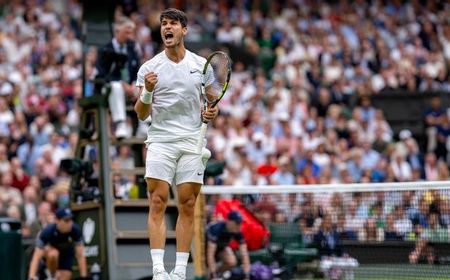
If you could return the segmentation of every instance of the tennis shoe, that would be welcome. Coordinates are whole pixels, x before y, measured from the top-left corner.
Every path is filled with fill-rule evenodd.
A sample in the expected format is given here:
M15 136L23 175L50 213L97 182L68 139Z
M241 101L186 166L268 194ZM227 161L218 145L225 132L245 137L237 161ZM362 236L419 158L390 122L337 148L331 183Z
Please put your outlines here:
M173 280L186 280L186 275L175 271L176 270L172 270L169 275L170 279Z
M151 279L156 280L171 280L171 279L168 273L164 270L154 270L153 273L153 278Z

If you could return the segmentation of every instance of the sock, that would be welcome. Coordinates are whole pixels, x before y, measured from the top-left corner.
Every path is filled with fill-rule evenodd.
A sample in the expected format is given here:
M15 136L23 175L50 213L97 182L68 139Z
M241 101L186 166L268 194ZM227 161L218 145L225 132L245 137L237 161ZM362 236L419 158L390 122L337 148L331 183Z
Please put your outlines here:
M185 275L186 274L186 270L189 257L189 253L185 252L176 252L176 262L175 269L174 271L179 274Z
M153 270L165 270L164 267L164 252L166 252L162 249L152 249L150 250L151 254L151 258L153 263Z

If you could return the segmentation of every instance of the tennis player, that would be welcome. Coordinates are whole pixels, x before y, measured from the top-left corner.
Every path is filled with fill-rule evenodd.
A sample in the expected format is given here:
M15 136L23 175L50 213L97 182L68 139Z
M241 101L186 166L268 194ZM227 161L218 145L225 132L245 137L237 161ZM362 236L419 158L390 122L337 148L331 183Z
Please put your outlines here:
M193 237L194 213L194 206L202 184L205 164L210 155L209 151L205 149L199 154L196 147L202 121L211 122L218 114L218 108L211 108L202 112L201 97L202 72L206 59L195 54L186 49L184 45L184 37L187 33L187 18L184 12L171 8L162 12L160 16L161 29L160 30L165 49L140 67L137 76L137 85L140 96L135 105L135 111L140 120L144 120L151 114L152 123L148 131L147 146L146 169L145 177L147 182L150 207L148 221L148 229L153 267L153 279L157 280L166 279L186 279L186 270L191 242ZM163 261L166 235L166 226L164 217L169 195L169 188L171 184L176 184L178 192L178 210L179 214L176 226L176 238L177 244L176 265L169 275L165 270ZM206 94L210 93L214 77L208 72L205 78Z

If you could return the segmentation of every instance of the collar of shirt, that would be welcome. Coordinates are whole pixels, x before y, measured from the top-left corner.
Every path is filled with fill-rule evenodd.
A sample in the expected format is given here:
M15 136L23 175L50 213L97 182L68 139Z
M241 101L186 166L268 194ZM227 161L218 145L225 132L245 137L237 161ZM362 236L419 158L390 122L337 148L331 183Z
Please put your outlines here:
M119 42L118 42L116 38L113 38L112 41L113 47L115 51L119 53L123 53L126 54L127 50L125 42L122 46Z

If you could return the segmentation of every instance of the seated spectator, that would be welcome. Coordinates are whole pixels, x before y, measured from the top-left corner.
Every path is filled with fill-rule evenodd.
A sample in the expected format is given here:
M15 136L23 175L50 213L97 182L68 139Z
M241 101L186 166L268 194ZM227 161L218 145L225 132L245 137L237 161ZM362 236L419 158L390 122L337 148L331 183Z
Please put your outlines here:
M398 152L394 152L394 153L391 160L391 167L394 174L396 180L399 181L410 181L412 177L412 170L410 164L406 161L404 156L400 153Z
M448 163L450 163L449 149L450 149L450 115L445 114L441 116L441 120L439 125L437 127L437 143L436 152L437 158L442 160Z
M407 216L405 213L404 209L406 208L406 205L396 205L393 212L394 218L394 227L397 233L403 237L404 239L407 235L407 234L411 232L413 227L412 222Z
M314 235L313 244L318 249L321 260L320 263L320 268L327 278L332 279L341 279L342 276L346 279L353 279L353 271L358 265L357 260L348 256L347 254L344 254L341 241L339 234L333 226L331 216L328 215L323 218L319 231Z
M425 258L428 264L434 264L435 261L434 246L439 246L435 243L446 242L450 241L447 229L440 226L439 221L439 217L437 213L430 213L428 221L429 221L429 225L427 228L423 229L419 237L416 242L414 252L413 250L409 256L410 263L414 264L419 262Z
M5 207L9 206L10 205L15 205L19 206L23 204L23 199L21 193L18 189L12 187L12 176L11 172L7 171L9 172L5 172L1 175L0 196L0 200L4 203Z
M403 239L402 235L398 232L395 226L395 221L393 213L386 216L386 225L384 231L384 240L387 241L394 241L403 240Z
M441 117L445 114L445 112L441 105L441 98L436 96L432 98L430 102L430 106L425 112L425 121L427 137L427 152L434 152L437 146L437 128L440 123L442 119Z

